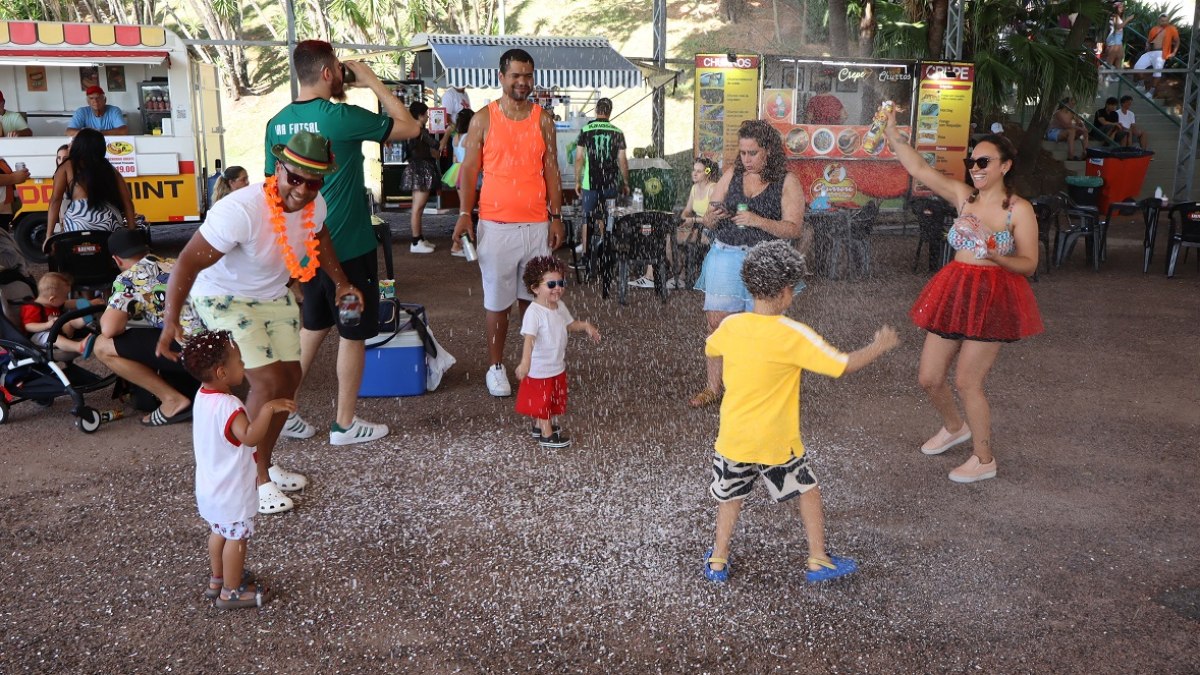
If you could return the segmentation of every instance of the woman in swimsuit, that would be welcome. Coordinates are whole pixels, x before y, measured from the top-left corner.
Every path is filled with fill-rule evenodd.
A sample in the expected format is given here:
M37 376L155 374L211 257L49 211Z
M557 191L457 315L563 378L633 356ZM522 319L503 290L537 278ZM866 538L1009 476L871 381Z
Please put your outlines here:
M59 166L55 173L48 215L47 240L59 230L66 232L90 230L112 231L124 226L134 230L136 222L130 191L125 180L105 157L106 143L104 135L92 129L83 129L75 136L70 145L68 159Z
M978 141L965 163L973 186L948 177L926 164L919 154L899 137L892 111L886 130L887 141L907 172L951 203L959 205L959 214L947 239L956 252L954 259L928 282L909 313L916 326L928 330L920 361L918 379L944 423L942 428L921 447L922 453L933 456L970 439L975 449L969 460L949 473L950 480L965 483L994 478L997 466L991 443L990 409L982 386L1003 344L1041 333L1043 328L1037 305L1026 277L1036 272L1038 261L1038 233L1035 215L1029 202L1013 194L1008 182L1016 150L1004 136L988 135ZM957 355L955 383L967 417L961 417L946 375Z

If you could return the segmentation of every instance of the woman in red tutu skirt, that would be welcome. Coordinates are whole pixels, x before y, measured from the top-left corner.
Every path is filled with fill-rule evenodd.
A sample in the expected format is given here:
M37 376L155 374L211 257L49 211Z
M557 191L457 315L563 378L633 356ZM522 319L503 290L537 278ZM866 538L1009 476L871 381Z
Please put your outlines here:
M1026 277L1036 272L1038 261L1038 234L1036 218L1030 203L1014 194L1007 181L1016 152L1011 142L1001 135L988 135L979 140L965 161L973 186L948 177L929 166L918 153L898 136L894 112L889 113L886 138L907 172L959 209L947 240L956 251L955 258L929 281L909 312L913 322L927 331L917 377L943 421L943 427L920 448L925 455L936 455L969 440L973 441L973 455L949 474L951 481L969 483L996 477L997 464L991 445L990 408L982 386L1003 344L1040 333L1044 329L1037 305ZM964 422L947 379L948 370L957 355L955 384L966 414Z

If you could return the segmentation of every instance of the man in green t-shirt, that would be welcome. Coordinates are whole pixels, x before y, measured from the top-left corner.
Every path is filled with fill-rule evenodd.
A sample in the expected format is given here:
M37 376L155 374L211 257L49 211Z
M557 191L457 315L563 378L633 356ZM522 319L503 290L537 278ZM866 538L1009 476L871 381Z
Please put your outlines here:
M623 132L609 121L612 110L612 101L605 97L597 101L595 109L596 119L583 127L579 135L575 152L576 191L581 199L581 205L584 216L580 242L576 251L581 254L587 251L589 218L599 201L615 198L619 190L623 194L628 194L630 182L625 139Z
M378 291L376 242L365 191L362 141L386 142L410 139L420 134L420 127L405 107L366 65L355 61L339 62L329 42L309 40L298 43L292 57L300 86L298 99L284 108L267 123L265 136L266 156L265 175L274 175L276 161L270 149L304 130L329 138L339 168L325 180L321 193L329 207L325 222L342 268L349 280L363 295L362 321L352 327L339 322L335 285L320 267L315 278L302 285L301 367L306 375L324 338L336 324L340 336L337 361L338 387L336 418L331 427L330 444L343 445L373 440L389 433L386 425L369 423L354 416L365 357L365 340L377 335ZM346 97L343 72L350 71L358 84L375 92L385 112L381 114L343 102ZM290 416L281 434L296 438L309 438L317 431L296 413Z

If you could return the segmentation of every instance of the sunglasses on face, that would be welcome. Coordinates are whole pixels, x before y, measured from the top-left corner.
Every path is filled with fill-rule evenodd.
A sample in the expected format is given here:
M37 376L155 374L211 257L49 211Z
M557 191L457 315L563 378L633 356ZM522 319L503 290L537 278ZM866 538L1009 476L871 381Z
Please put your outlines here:
M294 187L298 187L304 185L310 190L315 191L320 190L323 186L324 182L324 178L319 178L309 179L292 172L285 167L285 171L288 184Z
M559 280L548 280L544 282L545 286L549 289L560 288L565 288L568 282L564 279Z
M973 158L966 158L963 160L966 168L969 172L977 164L980 169L986 169L993 162L998 160L998 158L983 156L985 157Z

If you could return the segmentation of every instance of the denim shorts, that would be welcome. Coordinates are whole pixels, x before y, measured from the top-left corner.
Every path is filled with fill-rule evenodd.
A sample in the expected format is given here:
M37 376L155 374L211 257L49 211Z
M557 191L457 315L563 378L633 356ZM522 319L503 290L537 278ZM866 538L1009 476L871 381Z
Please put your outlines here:
M704 261L695 288L705 292L704 311L734 313L753 310L753 298L745 287L741 277L741 270L748 248L728 245L714 239ZM796 294L802 292L806 286L804 282L800 280L793 289Z

